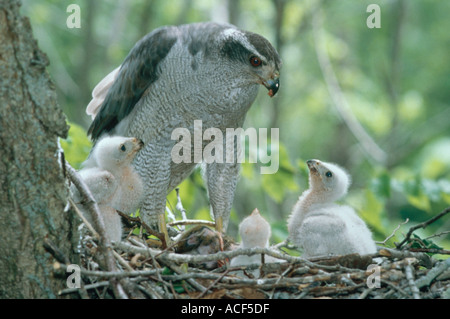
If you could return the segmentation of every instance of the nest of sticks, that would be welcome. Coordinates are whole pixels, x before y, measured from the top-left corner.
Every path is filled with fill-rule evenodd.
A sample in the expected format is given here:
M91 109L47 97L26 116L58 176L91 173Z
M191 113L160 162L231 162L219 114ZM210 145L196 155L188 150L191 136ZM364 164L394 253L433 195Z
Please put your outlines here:
M126 239L118 243L108 242L101 231L97 233L91 228L87 228L79 243L81 283L80 288L67 288L60 291L60 295L78 298L136 298L169 299L306 299L317 298L354 299L450 299L450 259L438 259L432 256L450 254L448 250L441 249L411 248L414 230L425 227L450 212L449 208L427 221L410 228L403 241L394 248L380 248L376 254L361 256L357 254L324 258L307 259L286 253L289 244L285 242L266 248L239 249L225 250L221 249L209 254L180 253L177 249L177 244L166 246L160 242L148 240L146 236L129 235ZM61 255L52 243L45 242L46 247L55 257L54 272L66 280L69 261ZM229 267L229 259L239 255L256 255L261 255L261 263L237 267ZM124 216L129 227L146 227L139 219ZM75 184L80 183L74 170L67 164L68 175ZM265 256L273 256L281 261L276 263L265 263ZM90 205L95 209L95 201L91 198ZM205 266L213 262L215 267ZM82 181L79 189L84 191ZM254 275L254 270L258 270L258 276Z

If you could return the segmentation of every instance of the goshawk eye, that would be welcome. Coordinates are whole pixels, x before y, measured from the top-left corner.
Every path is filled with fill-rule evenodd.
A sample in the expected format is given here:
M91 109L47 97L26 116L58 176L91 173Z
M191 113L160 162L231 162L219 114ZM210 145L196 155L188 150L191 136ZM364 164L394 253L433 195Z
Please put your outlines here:
M327 171L325 175L327 176L325 177L332 177L333 174L329 171Z
M254 67L256 67L261 66L262 62L261 59L256 56L252 56L250 59L250 64Z

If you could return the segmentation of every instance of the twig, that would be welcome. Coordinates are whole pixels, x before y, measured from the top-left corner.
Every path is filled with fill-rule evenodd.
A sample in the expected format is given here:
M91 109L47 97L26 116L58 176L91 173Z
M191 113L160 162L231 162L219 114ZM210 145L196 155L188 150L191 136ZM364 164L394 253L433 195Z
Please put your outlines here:
M450 250L441 249L431 248L408 248L409 251L414 252L419 252L437 254L450 254Z
M215 225L215 223L211 221L201 220L191 220L186 219L182 220L174 221L167 224L170 226L191 225L204 225L212 227L216 226Z
M165 298L154 288L148 281L144 282L143 281L142 285L138 285L138 288L143 292L151 297L151 298L156 299L161 299ZM143 286L145 285L146 287Z
M169 207L166 206L165 210L166 210L168 220L172 220L174 221L176 220L176 216L175 215L169 208Z
M131 245L125 242L121 242L119 243L115 243L115 247L133 253L139 253L147 255L151 253L158 258L178 263L199 263L209 261L214 261L227 258L231 258L240 255L244 255L265 254L280 259L295 263L296 262L305 262L310 262L303 258L290 256L286 254L275 251L269 248L261 248L259 247L243 249L238 249L230 251L222 251L217 253L206 255L199 255L181 254L166 252L161 253L160 250L149 248L145 249Z
M206 290L206 288L202 285L200 284L191 277L189 277L185 279L191 286L201 292L207 291ZM184 273L177 265L168 263L166 265L171 269L177 273L179 275L183 275Z
M444 231L440 233L432 235L428 237L424 238L424 240L426 240L437 237L448 234L450 234L450 230L448 231Z
M402 289L396 285L384 279L380 279L380 282L390 287L404 295L405 297L410 298L410 295Z
M429 286L433 280L443 272L450 268L450 257L429 271L427 275L416 280L415 284L419 289L426 286Z
M99 288L100 287L104 287L109 285L110 283L107 281L100 281L102 282L93 283L95 284L84 285L84 289L86 290ZM58 292L59 295L62 295L71 293L75 292L79 292L79 288L67 288Z
M265 254L294 264L301 263L316 268L334 271L338 270L343 271L352 271L354 269L339 265L328 265L317 263L301 257L294 257L269 248L260 248L262 247L248 248L244 249L240 248L230 251L221 251L213 254L203 255L198 255L182 254L167 252L162 252L159 250L150 248L146 249L139 247L137 247L125 242L121 242L119 243L114 243L115 247L134 254L139 253L148 256L151 252L156 259L163 261L161 262L188 263L198 263L228 259L241 255L247 255L249 256L257 254ZM321 262L325 259L321 257Z
M151 258L152 266L156 269L160 269L160 267L158 267L154 254L146 242L142 243L140 243L138 242L140 246L144 248L147 252L150 258ZM164 283L163 278L162 280L161 274L162 273L158 272L156 274L159 282ZM163 285L164 293L166 293L167 296L169 293L167 289L167 285Z
M99 234L93 227L90 223L85 217L71 198L68 198L68 200L71 206L75 211L76 213L80 218L94 237L98 240L100 239L100 235Z
M289 242L287 239L277 244L272 246L275 249L281 250L279 249L283 247L288 247L289 249Z
M281 279L282 278L287 275L287 274L293 270L293 266L292 265L284 271L277 280L275 284L278 284ZM274 290L273 288L269 299L273 299L273 298L275 291L275 287Z
M176 189L177 199L176 209L181 212L182 220L187 220L186 211L183 206L182 203L179 191L179 190L178 186Z
M207 292L223 278L229 273L230 269L228 269L220 276L209 286L197 297L199 299L205 296Z
M398 244L396 244L396 248L399 249L408 241L409 241L411 236L414 231L420 228L425 228L430 224L441 218L447 214L450 213L450 207L446 208L442 212L430 219L424 222L410 228L404 239Z
M66 170L71 181L74 184L81 196L83 205L88 211L94 221L94 225L98 232L100 241L107 247L110 246L109 240L106 237L105 225L102 214L100 212L98 205L95 200L88 187L84 182L75 169L71 167L67 161L66 164Z
M363 291L358 297L358 299L364 299L376 288L374 287L370 288L368 288Z
M141 219L138 217L133 217L118 210L116 210L119 215L127 220L131 222L137 223L141 223Z
M348 293L352 291L356 290L366 285L365 283L361 283L361 284L351 286L343 287L335 286L337 287L323 287L317 286L319 287L314 287L311 289L311 293L316 296L338 295L344 293Z
M133 271L134 270L120 255L114 250L113 249L113 254L116 259L117 259L119 263L129 271Z
M399 224L394 230L384 241L380 242L376 242L376 244L385 245L388 240L395 236L395 233L399 230L402 225L404 225L409 222L409 218L405 218L407 219L402 223Z
M409 261L407 265L405 265L405 275L412 293L414 299L421 299L419 290L414 281L413 273L413 269Z
M58 262L70 264L70 260L68 258L48 237L45 237L44 240L43 244L44 248L54 256Z
M167 246L164 234L155 231L149 226L139 217L132 217L122 212L118 211L119 215L130 221L137 223L143 227L147 232L147 233L156 237L161 241L161 244L163 248L167 248Z
M301 284L310 284L318 282L338 282L342 281L342 278L349 278L362 281L367 277L364 271L355 271L351 273L340 273L336 274L328 273L319 270L319 274L310 276L293 277L285 278L287 277L275 278L253 279L238 277L226 277L221 280L221 283L217 284L217 288L235 289L250 286L265 290L277 288L297 287ZM206 274L190 274L193 276L200 278L210 278L213 274L210 273Z
M331 97L338 113L360 145L365 153L377 162L381 163L385 163L388 155L378 146L372 138L365 130L356 117L351 111L347 100L341 89L336 76L333 70L331 62L327 53L326 44L323 34L322 13L320 9L319 9L314 12L313 21L312 20L315 47L316 55Z
M125 271L102 271L88 270L80 267L80 274L86 276L92 277L111 278L139 277L152 276L162 272L162 269L141 270ZM65 272L67 268L67 265L58 263L55 263L53 266L55 270L61 269Z
M152 235L158 238L161 242L162 247L167 247L165 239L164 234L155 231L149 226L139 217L133 217L119 211L117 211L118 214L127 220L138 224L142 226L146 230L148 234Z
M433 266L433 262L431 258L426 253L408 251L408 250L402 251L394 249L388 248L383 248L374 256L388 257L392 258L403 259L411 257L415 258L419 261L421 265L427 267L425 268L430 268Z
M98 246L100 254L108 271L115 271L116 269L115 262L110 241L106 235L105 224L97 203L86 185L75 169L66 161L65 164L67 173L71 181L75 186L79 192L85 206L91 215L95 225L94 225L100 237ZM126 295L121 284L114 279L111 279L111 285L116 296L122 298L126 298Z

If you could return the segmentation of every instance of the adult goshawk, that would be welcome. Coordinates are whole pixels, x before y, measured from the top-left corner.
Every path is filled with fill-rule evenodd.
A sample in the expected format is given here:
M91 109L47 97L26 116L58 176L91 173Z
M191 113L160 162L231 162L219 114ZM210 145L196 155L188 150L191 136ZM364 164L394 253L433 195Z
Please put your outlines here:
M242 128L246 113L256 98L259 85L264 85L272 97L278 90L281 61L277 52L265 38L257 34L239 29L231 25L208 22L158 28L138 41L120 66L110 73L94 88L92 100L85 111L94 118L88 132L94 141L106 134L140 138L145 145L135 158L134 165L144 182L144 198L140 207L141 217L150 226L166 233L164 215L167 194L189 175L197 164L193 161L176 163L171 159L171 151L177 141L170 138L175 128L184 128L194 135L194 120L201 120L203 131L209 128L218 128L225 134L226 128ZM233 164L219 161L206 164L205 171L209 200L218 231L226 231L239 172L239 164L235 157ZM204 148L210 141L203 141Z

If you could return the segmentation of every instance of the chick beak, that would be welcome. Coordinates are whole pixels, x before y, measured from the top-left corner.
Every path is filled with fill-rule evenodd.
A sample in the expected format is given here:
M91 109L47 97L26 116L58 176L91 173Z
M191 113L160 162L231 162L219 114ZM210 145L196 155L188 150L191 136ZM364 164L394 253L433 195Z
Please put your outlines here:
M144 144L143 141L137 138L134 138L133 141L134 145L133 148L134 152L132 153L135 153L139 151L143 148Z
M310 171L310 172L314 173L317 172L317 168L318 164L319 164L317 160L308 160L307 163L308 167Z
M279 89L279 78L277 77L274 78L263 82L263 85L269 90L268 95L271 97L275 96Z

